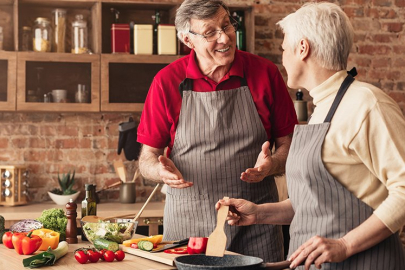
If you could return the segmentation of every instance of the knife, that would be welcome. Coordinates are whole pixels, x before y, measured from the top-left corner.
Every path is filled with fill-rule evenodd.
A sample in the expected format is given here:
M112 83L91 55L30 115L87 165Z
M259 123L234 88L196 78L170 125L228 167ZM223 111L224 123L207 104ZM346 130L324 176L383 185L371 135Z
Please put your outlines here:
M181 246L188 244L189 240L189 238L187 238L182 240L174 242L171 244L167 244L162 247L152 250L151 253L155 253L163 251L169 249Z

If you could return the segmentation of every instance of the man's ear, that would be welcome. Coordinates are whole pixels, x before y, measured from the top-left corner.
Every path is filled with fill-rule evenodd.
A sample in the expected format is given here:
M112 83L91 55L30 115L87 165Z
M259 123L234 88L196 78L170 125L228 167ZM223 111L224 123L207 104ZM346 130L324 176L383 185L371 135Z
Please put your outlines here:
M299 53L301 60L303 60L309 57L310 51L310 46L307 40L306 39L302 39L299 44L298 49L299 49Z
M194 47L194 45L192 44L190 39L188 35L187 34L183 34L182 37L182 39L183 43L191 49L195 48Z

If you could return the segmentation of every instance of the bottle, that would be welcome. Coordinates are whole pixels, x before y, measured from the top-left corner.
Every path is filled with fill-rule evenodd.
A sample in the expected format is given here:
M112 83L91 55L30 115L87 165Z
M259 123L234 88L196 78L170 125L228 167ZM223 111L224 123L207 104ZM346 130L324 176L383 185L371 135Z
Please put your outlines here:
M52 30L50 22L47 18L38 17L35 21L35 23L33 29L33 50L36 52L51 52Z
M160 23L160 14L159 10L156 10L155 13L155 15L151 17L155 20L153 27L153 54L158 54L158 26Z
M97 211L97 204L94 195L95 191L94 186L93 184L85 184L85 188L86 194L85 198L82 202L82 214L81 219L85 216L92 215L96 215ZM87 241L87 239L84 234L83 229L82 232L82 239L83 241Z
M246 50L246 31L244 21L243 11L238 11L233 13L233 16L236 21L238 25L236 32L236 43L239 50L247 51Z
M64 9L55 9L52 11L53 15L53 26L54 32L52 46L54 52L58 52L63 53L65 52L65 44L66 22L66 10Z
M32 31L31 27L27 26L23 26L21 33L21 51L30 51L32 50L31 46L32 44L31 39L32 41L31 34L32 36Z
M76 15L76 20L72 22L72 45L71 52L75 54L80 54L87 53L88 51L88 47L87 26L87 22L83 19L83 15L79 14L80 15Z
M77 204L72 200L74 199L70 199L70 200L66 205L66 210L67 208L66 214L68 221L67 220L66 235L66 240L68 244L71 244L78 243L77 232L77 223L76 219L77 217L77 213L76 208L77 210Z
M307 121L308 116L307 113L307 102L303 100L303 93L301 89L298 89L297 93L296 94L296 99L294 102L294 106L296 113L298 121Z

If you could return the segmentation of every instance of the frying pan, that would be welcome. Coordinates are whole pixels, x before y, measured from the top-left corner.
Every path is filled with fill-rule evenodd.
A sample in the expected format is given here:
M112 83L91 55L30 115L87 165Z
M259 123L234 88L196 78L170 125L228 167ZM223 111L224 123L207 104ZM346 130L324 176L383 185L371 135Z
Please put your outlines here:
M235 269L240 270L245 269L254 270L258 269L277 270L287 269L292 262L286 261L279 262L273 263L263 263L263 260L261 258L249 256L239 255L224 255L223 257L207 256L203 254L198 254L196 255L189 255L176 257L174 261L176 266L179 270L205 270L209 269L222 270Z

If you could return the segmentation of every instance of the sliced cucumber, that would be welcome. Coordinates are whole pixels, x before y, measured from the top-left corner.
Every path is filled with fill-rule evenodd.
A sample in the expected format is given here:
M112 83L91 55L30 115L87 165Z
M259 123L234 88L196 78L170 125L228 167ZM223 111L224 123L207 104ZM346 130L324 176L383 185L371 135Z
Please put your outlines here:
M140 241L138 244L138 248L145 251L151 251L153 248L154 244L152 242L148 241Z

